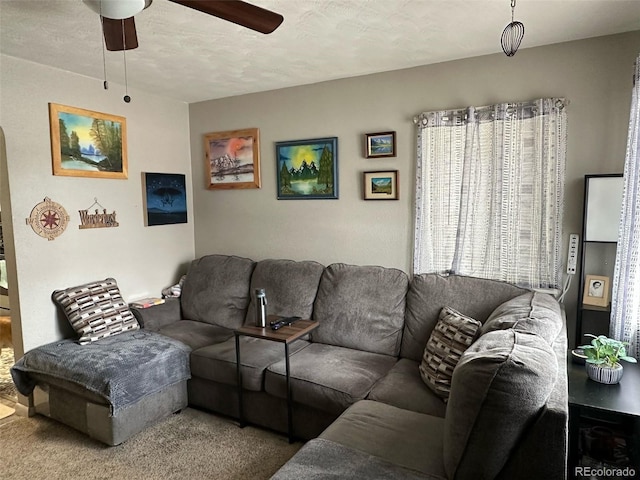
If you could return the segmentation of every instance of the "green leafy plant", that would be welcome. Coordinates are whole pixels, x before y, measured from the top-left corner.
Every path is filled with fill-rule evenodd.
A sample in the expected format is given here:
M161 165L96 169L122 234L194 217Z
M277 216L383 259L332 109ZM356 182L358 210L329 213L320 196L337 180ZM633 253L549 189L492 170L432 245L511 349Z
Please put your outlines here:
M590 345L584 345L580 347L587 357L586 362L612 368L622 360L632 363L636 363L636 359L627 355L626 347L629 343L609 338L603 335L596 336L591 334L584 335L592 338Z

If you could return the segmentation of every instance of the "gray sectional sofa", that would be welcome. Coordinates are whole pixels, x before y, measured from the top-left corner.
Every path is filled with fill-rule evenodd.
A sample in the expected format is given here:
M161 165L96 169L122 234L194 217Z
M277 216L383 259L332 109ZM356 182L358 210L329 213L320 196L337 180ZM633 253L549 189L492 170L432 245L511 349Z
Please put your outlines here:
M182 296L155 307L133 311L143 327L179 340L192 347L188 398L191 405L238 418L238 404L234 329L254 322L251 294L254 288L266 289L270 314L314 319L320 326L308 338L291 344L291 375L295 435L309 441L274 478L372 478L372 464L379 478L532 478L565 478L567 441L566 329L564 312L553 297L500 282L467 277L426 274L411 277L394 268L333 264L325 267L313 261L259 260L213 254L193 261L184 283ZM287 432L286 379L282 344L241 336L244 414L248 422L282 432ZM482 334L463 356L455 372L447 404L426 386L418 371L425 346L445 305L483 323Z
M169 337L189 347L190 378L186 384L189 405L237 418L239 414L234 329L255 322L251 293L256 287L266 289L269 314L307 318L319 322L316 331L290 345L290 366L295 436L309 442L273 477L278 479L319 478L426 478L449 479L484 478L517 479L564 478L566 474L568 407L566 377L566 331L564 311L553 297L500 282L467 277L429 274L410 276L398 269L335 263L326 267L314 261L270 260L257 261L230 255L209 255L192 261L179 298L169 298L164 304L132 311L145 332ZM241 335L241 360L244 418L250 423L285 433L288 427L284 349L282 344ZM426 385L419 369L427 343L445 305L483 323L479 338L464 352L454 371L447 403ZM53 389L66 401L87 402L85 393L51 381ZM112 421L110 435L122 440L121 425Z

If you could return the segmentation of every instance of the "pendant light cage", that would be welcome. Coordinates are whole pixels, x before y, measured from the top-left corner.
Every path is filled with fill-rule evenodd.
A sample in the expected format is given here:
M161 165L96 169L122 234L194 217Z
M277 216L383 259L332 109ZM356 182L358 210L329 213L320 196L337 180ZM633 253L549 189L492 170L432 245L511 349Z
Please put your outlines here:
M502 33L501 40L501 45L504 52L508 57L514 56L520 45L524 36L524 23L514 20L514 13L516 4L516 0L511 0L512 20L505 28Z

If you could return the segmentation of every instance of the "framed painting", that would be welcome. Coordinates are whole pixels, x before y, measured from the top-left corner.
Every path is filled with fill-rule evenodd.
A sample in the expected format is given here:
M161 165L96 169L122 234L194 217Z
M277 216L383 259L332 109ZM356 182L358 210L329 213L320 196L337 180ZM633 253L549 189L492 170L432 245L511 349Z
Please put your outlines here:
M364 200L399 200L398 181L398 170L389 170L387 171L373 171L363 172L363 190Z
M122 117L49 102L50 129L53 171L53 175L119 179L127 179L127 158L126 118Z
M609 277L596 275L586 275L584 287L583 302L584 305L590 305L604 307L608 307L609 301L609 291L610 281Z
M395 157L396 155L396 131L389 131L391 132L369 133L364 135L365 142L364 149L366 158Z
M314 139L276 142L277 190L277 198L281 200L308 199L338 199L338 172L337 167L338 159L337 146L338 148L337 137L327 137Z
M255 128L237 130L222 132L216 132L205 134L205 154L207 189L238 189L261 188L259 141L259 129Z
M187 223L187 204L185 174L153 173L143 172L143 189L144 195L145 225L149 226L173 224Z

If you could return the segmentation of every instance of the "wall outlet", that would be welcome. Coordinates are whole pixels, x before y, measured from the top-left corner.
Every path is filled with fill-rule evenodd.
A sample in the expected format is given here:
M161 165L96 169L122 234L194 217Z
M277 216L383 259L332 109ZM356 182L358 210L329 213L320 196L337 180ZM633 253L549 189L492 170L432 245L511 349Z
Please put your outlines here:
M568 254L567 261L567 274L572 275L576 274L577 260L579 244L579 236L576 234L570 234Z

